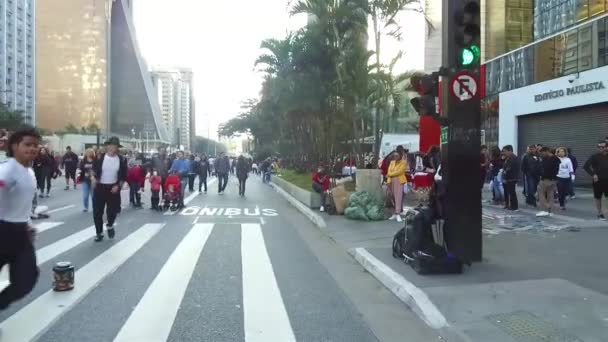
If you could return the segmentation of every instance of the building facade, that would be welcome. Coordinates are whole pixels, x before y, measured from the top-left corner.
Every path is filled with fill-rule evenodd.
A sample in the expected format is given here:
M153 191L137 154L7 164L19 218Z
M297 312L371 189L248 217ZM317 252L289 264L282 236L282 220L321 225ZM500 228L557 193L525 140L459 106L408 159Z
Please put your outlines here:
M425 0L425 14L432 26L426 25L425 32L424 64L424 71L427 73L438 71L442 64L442 0Z
M36 50L36 126L58 132L71 124L78 128L96 126L106 135L113 134L130 137L146 135L154 140L168 141L167 132L162 124L160 110L146 63L140 53L135 33L130 0L64 0L60 1L39 1L36 10L37 21Z
M187 68L155 67L151 73L153 82L156 88L157 99L161 109L162 115L162 120L169 135L170 141L176 145L183 145L186 150L190 150L192 145L194 134L194 124L193 75L192 70Z
M30 124L34 123L36 119L36 113L35 109L36 97L35 77L36 69L35 59L36 13L36 0L0 0L0 102L12 110L23 111L26 122Z
M488 59L485 64L486 97L482 102L482 121L488 143L501 146L512 144L522 155L527 145L539 143L555 147L563 146L572 148L580 160L595 152L597 140L606 136L608 131L608 2L595 0L536 0L530 8L531 1L515 1L523 12L516 16L521 32L533 32L532 42L521 46L505 44L508 51ZM580 169L577 176L583 183L591 181ZM498 11L509 21L509 12Z

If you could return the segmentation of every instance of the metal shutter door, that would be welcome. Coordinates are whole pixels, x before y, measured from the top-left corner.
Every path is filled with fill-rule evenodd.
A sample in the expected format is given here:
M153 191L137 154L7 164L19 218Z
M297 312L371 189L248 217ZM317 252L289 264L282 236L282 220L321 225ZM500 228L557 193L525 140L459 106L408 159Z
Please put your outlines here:
M518 149L519 155L523 155L527 146L531 144L541 144L555 148L562 146L571 148L579 163L579 168L577 172L577 185L591 185L591 179L582 168L589 156L597 151L596 147L598 140L608 136L608 104L602 104L571 108L522 116L518 118Z

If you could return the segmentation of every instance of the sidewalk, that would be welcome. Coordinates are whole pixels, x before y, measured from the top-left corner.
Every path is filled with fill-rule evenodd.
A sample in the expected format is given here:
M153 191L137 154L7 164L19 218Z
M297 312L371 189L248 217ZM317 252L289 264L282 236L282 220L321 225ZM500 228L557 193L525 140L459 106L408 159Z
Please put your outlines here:
M581 192L578 199L568 203L569 210L549 218L537 218L534 210L525 209L515 213L490 205L483 205L484 239L483 262L474 264L461 275L420 276L401 261L392 257L391 247L394 234L402 225L392 221L374 222L351 221L342 216L321 216L325 224L317 226L329 237L352 254L365 268L432 327L438 329L447 341L511 342L518 341L565 341L608 342L608 260L603 254L608 240L608 223L595 220L594 206L590 194ZM540 336L553 336L549 340Z

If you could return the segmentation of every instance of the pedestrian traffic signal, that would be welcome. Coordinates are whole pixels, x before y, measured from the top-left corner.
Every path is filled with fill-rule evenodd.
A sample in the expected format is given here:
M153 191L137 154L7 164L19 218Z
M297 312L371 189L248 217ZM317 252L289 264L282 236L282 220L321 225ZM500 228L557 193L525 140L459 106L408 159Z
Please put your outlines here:
M413 107L419 115L428 115L435 116L437 115L436 104L436 99L438 95L438 73L434 73L432 74L418 75L411 77L410 82L412 87L418 92L420 96L411 99L410 102Z
M480 38L480 7L479 0L461 0L460 5L455 8L454 13L454 19L455 27L453 27L453 31L455 43L456 63L459 68L473 68L478 67L481 59Z

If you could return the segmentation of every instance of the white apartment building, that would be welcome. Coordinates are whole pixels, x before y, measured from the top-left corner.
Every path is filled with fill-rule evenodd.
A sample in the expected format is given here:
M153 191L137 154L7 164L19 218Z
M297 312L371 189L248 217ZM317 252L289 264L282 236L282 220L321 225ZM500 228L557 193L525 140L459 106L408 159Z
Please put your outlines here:
M183 145L185 150L190 150L191 146L194 122L193 121L193 74L191 70L186 68L175 68L157 67L151 72L154 85L156 86L163 122L169 134L170 139L174 145Z
M27 123L31 124L35 123L35 4L36 0L0 0L0 101L10 109L23 111Z

